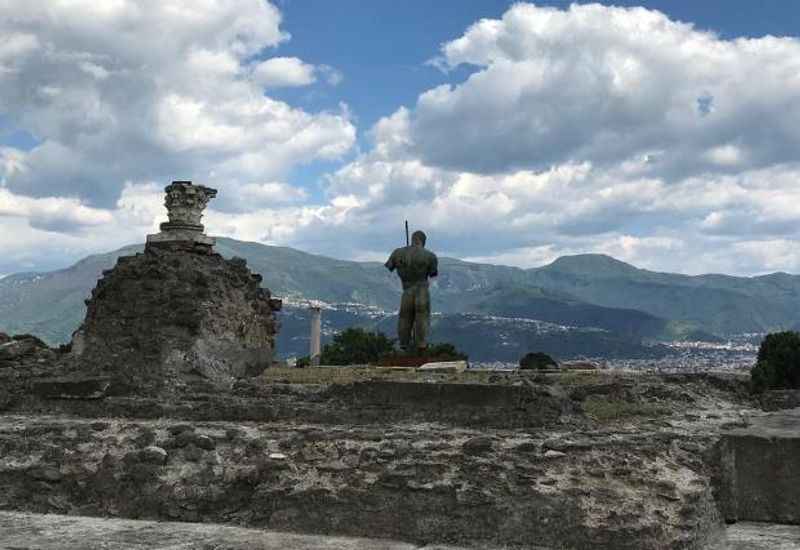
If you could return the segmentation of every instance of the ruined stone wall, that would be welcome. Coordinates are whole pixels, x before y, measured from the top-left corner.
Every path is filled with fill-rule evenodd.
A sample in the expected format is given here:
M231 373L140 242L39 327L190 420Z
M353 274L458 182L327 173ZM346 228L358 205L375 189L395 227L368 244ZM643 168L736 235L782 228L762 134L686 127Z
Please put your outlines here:
M103 274L87 303L87 314L84 322L73 338L73 350L76 366L83 375L110 376L112 393L162 394L179 390L195 380L209 380L222 387L229 387L236 378L257 375L271 364L277 326L274 311L280 308L280 301L271 299L270 291L260 287L261 276L250 272L242 258L227 260L207 247L189 242L147 247L144 253L119 258L117 265Z
M340 426L288 423L231 424L227 423L190 424L167 420L93 419L40 417L0 417L0 508L33 512L205 522L223 522L296 532L396 538L421 544L469 544L475 548L545 548L575 550L591 548L626 550L706 549L722 529L703 470L690 453L649 433L632 436L589 434L567 438L552 433L472 430L437 424L349 425Z

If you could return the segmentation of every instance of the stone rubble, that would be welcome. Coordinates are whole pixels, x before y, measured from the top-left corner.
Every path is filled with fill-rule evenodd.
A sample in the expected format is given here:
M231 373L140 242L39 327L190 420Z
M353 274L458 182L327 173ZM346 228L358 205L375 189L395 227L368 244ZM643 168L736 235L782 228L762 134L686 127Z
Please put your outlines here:
M262 276L251 272L242 258L227 259L212 251L213 239L205 236L199 223L202 210L217 191L187 182L173 182L166 190L170 221L161 225L162 233L149 236L144 253L119 258L115 267L104 272L88 300L85 321L73 336L71 373L81 377L107 377L110 382L109 394L170 395L196 383L229 389L238 378L258 375L272 364L278 322L274 314L281 306L280 300L272 298L270 291L261 287Z
M472 417L479 410L451 401L419 408L432 394L458 389L459 384L430 382L424 392L414 383L401 390L387 382L360 383L358 391L344 387L288 384L261 385L257 379L237 384L237 392L184 393L181 408L152 410L158 399L109 396L101 400L23 400L10 415L0 416L0 509L96 516L227 523L306 533L391 538L414 544L467 544L477 547L531 548L530 540L550 548L704 549L721 539L724 529L717 502L722 477L716 457L720 427L739 422L743 405L734 383L688 377L643 379L603 375L537 393L571 402L548 409L530 409L526 414L543 418L519 424L515 402L503 391L530 387L513 385L525 377L512 374L482 389L507 401L489 399L495 421ZM599 422L590 415L597 392L623 407L643 399L658 400L665 408ZM250 412L252 419L221 420L236 407ZM473 395L474 384L463 384L464 391L446 399ZM367 408L358 408L371 388L375 397ZM52 415L59 410L70 410L70 415Z

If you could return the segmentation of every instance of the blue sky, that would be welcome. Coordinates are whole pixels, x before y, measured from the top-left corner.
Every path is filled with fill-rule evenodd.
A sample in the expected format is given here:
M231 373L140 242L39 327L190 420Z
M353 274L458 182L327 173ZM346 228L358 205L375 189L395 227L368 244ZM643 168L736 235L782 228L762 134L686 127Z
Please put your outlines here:
M365 148L364 132L372 127L379 119L402 105L412 107L420 92L444 83L462 81L470 72L467 67L461 67L447 74L426 63L437 54L441 44L462 34L465 29L481 18L499 18L516 0L450 0L397 2L390 0L365 1L361 0L281 0L276 3L284 14L284 26L292 35L292 40L278 48L277 53L298 57L313 63L324 63L340 69L347 77L334 89L312 92L293 89L279 91L274 96L311 109L335 109L340 102L347 102L359 122L359 144ZM620 1L599 3L618 6L646 6L660 11L677 20L690 22L701 28L711 30L727 38L793 35L800 26L800 9L791 8L779 0L756 2L744 0L706 0L698 2L668 0L652 2ZM310 192L318 193L318 179L331 170L330 162L298 167L292 174L294 184L307 186ZM543 6L568 7L573 1L535 2Z
M293 89L277 97L303 102L314 108L334 108L340 100L349 103L364 129L370 128L378 119L402 105L412 106L420 92L445 82L456 82L468 75L466 67L448 76L424 63L436 55L441 44L459 36L473 23L483 18L498 18L515 2L506 0L451 0L398 2L391 0L364 1L360 0L282 0L277 3L284 15L284 26L292 35L292 40L278 48L279 53L337 67L347 76L340 86L321 97L310 97ZM790 36L800 28L800 8L779 0L756 2L745 0L664 1L642 2L620 0L601 4L620 6L644 6L661 11L674 19L693 23L700 28L714 31L726 38L763 36L767 34ZM573 1L540 2L536 5L567 8Z
M360 0L282 0L277 3L284 15L284 26L294 39L278 48L279 53L339 68L348 77L336 88L326 93L312 95L290 90L276 96L291 101L298 101L312 108L335 108L340 100L349 103L363 128L367 129L399 105L412 106L420 92L446 82L458 82L470 73L466 67L447 75L424 63L436 55L441 44L461 35L466 28L481 18L498 18L515 2L506 0L453 0L396 2L391 0L364 1ZM756 2L744 0L705 0L701 2L670 1L653 2L617 1L600 3L619 6L646 6L660 11L677 20L690 22L703 29L709 29L726 38L759 37L764 35L791 36L800 28L800 9L779 0ZM568 7L571 1L535 2L542 6Z
M527 267L544 264L563 254L603 252L646 268L690 273L717 272L755 274L776 271L800 272L797 242L800 213L798 146L800 142L800 39L800 10L785 1L623 2L585 5L562 2L517 3L502 1L235 0L212 2L125 0L111 4L80 0L68 6L57 2L13 0L0 11L0 157L0 273L62 267L88 254L143 240L164 216L160 189L172 179L192 179L221 189L205 218L209 232L353 259L381 259L396 243L403 218L430 233L430 246L443 255Z

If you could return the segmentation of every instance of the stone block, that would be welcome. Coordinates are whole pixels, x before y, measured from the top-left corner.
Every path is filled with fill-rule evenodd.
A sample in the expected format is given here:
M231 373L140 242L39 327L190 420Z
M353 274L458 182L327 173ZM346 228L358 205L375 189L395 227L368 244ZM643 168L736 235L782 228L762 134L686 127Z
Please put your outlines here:
M800 408L753 418L750 426L726 431L723 435L722 465L724 480L723 494L725 499L721 506L728 521L738 520L795 524L800 524Z
M167 462L168 454L163 448L156 446L149 446L139 452L139 461L150 464L163 465Z
M151 244L178 242L191 242L211 247L215 244L215 239L196 231L178 230L172 230L154 234L147 235L146 243Z
M459 360L461 361L435 362L430 362L422 365L417 369L420 371L445 372L464 372L467 368L467 361Z
M52 378L39 381L34 384L33 391L35 394L48 399L84 399L91 400L105 398L110 386L109 378L104 377L64 377L62 378Z
M485 436L477 436L467 440L462 446L462 450L465 454L472 455L479 455L488 453L492 451L494 445L494 441L491 437Z
M800 407L800 390L769 390L762 393L759 397L759 405L766 411L776 411Z

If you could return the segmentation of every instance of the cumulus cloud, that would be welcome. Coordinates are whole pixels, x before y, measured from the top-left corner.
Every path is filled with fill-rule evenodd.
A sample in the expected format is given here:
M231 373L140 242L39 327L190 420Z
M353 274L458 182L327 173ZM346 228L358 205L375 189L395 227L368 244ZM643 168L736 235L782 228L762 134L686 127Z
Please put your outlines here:
M800 166L795 153L800 143L800 39L771 37L726 39L646 9L577 4L563 10L516 3L501 18L480 20L443 46L435 63L446 71L459 67L470 73L465 79L421 92L415 104L386 114L368 133L372 145L324 177L324 199L292 187L288 170L299 163L344 158L356 141L347 105L335 112L309 113L268 97L270 87L340 81L336 70L289 57L264 56L266 51L288 38L280 28L280 13L264 2L201 3L202 9L180 8L176 2L155 3L146 10L122 0L101 8L93 21L58 19L60 4L35 4L34 17L16 15L12 40L0 46L0 99L19 125L43 141L32 150L0 149L0 182L15 213L0 214L0 233L25 226L43 247L54 226L34 221L63 204L83 213L71 221L100 246L110 242L100 227L142 237L162 214L161 185L177 173L221 187L204 221L210 233L296 247L340 257L379 258L403 242L403 219L429 233L429 245L440 254L531 267L573 253L604 252L646 268L690 273L723 272L744 274L800 269L800 247L794 246L800 226ZM112 224L91 225L88 219L111 214ZM58 233L64 247L75 246L75 234ZM39 202L56 195L61 203Z
M314 66L306 63L295 57L274 57L258 63L252 70L252 76L255 81L262 86L271 88L278 87L286 87L305 86L311 84L316 81L315 70Z
M799 165L794 154L800 144L800 108L791 98L800 94L800 39L768 37L726 40L651 10L576 4L564 10L517 3L499 19L483 19L467 29L463 36L444 44L435 64L446 70L465 65L473 71L463 82L443 85L421 93L414 108L401 108L378 122L372 130L373 148L329 177L329 200L347 196L355 205L342 229L364 250L390 246L398 223L406 217L430 230L432 245L452 255L531 267L569 253L602 252L654 269L699 273L706 271L756 273L777 267L774 255L754 252L798 236L800 221ZM781 246L785 266L798 265L800 253ZM369 225L369 240L357 232Z
M158 231L158 224L166 219L166 212L163 206L163 185L152 182L128 182L124 183L119 199L110 208L98 208L89 206L77 198L61 198L57 197L35 198L16 195L5 189L0 189L0 257L0 272L12 272L64 268L66 258L78 258L94 253L112 250L124 245L142 242L146 234Z
M344 78L342 72L331 66L323 64L317 66L307 63L296 57L273 57L252 65L250 74L252 79L261 86L267 88L294 87L307 86L316 82L321 79L330 86L337 86Z
M94 226L109 223L112 219L110 214L106 211L88 207L76 199L51 197L43 198L33 198L16 195L5 189L0 189L0 216L17 217L23 217L27 219L31 227L51 231L61 231L65 232L78 231L87 226Z
M232 190L239 185L282 178L292 166L320 159L334 159L350 150L356 138L348 111L310 113L264 95L265 79L297 86L314 80L314 68L295 58L272 57L261 63L255 61L290 37L281 28L281 13L265 0L202 1L165 1L65 2L13 1L0 4L0 34L9 38L0 45L0 112L16 127L35 136L40 143L19 160L28 170L5 171L3 185L13 192L33 197L72 196L98 207L113 207L126 181L195 179Z
M327 65L321 65L315 68L323 77L326 82L331 86L336 86L344 80L344 76L342 72L335 68L331 66Z
M800 91L800 42L794 38L765 37L725 40L652 10L575 4L564 10L517 3L498 20L484 19L470 27L463 36L444 45L438 63L447 67L472 66L477 69L461 84L440 86L421 94L413 113L410 132L415 153L430 165L495 174L517 168L543 169L553 164L578 160L613 165L624 159L651 155L647 172L669 178L679 178L698 171L726 171L759 167L792 160L800 142L800 107L794 99Z

